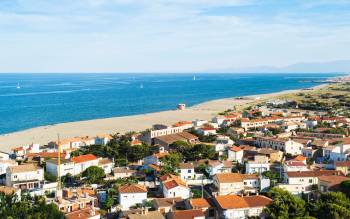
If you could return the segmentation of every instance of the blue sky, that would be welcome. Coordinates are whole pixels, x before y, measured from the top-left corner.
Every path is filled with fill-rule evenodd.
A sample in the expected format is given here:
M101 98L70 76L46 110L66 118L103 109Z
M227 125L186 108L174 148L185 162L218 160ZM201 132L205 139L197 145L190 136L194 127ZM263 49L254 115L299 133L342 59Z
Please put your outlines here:
M350 0L344 0L164 0L0 0L0 72L185 72L208 71L219 69L233 69L260 66L282 66L300 62L321 62L350 59Z

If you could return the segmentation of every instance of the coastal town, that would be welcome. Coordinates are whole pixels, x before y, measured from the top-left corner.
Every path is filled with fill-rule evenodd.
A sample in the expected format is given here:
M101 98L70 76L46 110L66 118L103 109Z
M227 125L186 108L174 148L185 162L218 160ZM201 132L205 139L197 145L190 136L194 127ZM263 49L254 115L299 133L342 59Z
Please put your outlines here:
M13 218L15 206L22 206L22 213L17 211L17 215L25 214L25 210L45 214L47 218L88 219L109 218L144 219L206 219L275 218L350 218L350 110L350 82L345 82L348 77L319 89L311 89L289 94L261 99L220 112L209 120L194 118L190 120L179 119L173 125L156 124L140 132L131 131L124 133L108 133L67 138L58 134L57 138L45 144L33 142L23 145L12 145L12 153L0 152L0 199L1 207L2 218ZM186 104L179 104L178 110L186 110Z

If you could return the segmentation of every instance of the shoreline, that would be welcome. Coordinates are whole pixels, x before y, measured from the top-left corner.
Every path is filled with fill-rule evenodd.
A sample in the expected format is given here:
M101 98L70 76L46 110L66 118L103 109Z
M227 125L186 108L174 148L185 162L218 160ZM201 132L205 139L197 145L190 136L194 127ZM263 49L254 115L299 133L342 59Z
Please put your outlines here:
M124 133L130 131L142 131L148 128L151 128L153 124L162 123L160 124L171 125L179 121L187 120L191 121L197 119L211 120L218 113L236 106L244 105L258 101L269 99L280 95L298 92L307 92L330 85L326 82L325 84L317 85L309 88L310 90L301 89L289 90L264 94L259 94L243 96L243 99L238 99L234 97L218 99L213 100L194 105L183 110L169 110L135 115L88 120L55 124L53 125L41 126L10 133L0 135L0 151L11 153L11 148L33 143L47 144L49 142L57 139L57 135L59 132L61 139L79 136L95 136L98 134Z

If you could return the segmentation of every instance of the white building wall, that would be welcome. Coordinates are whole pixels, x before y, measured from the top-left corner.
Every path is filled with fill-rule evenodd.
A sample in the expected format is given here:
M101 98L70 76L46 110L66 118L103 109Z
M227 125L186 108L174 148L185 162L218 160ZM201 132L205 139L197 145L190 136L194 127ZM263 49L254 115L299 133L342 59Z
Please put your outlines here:
M127 210L132 206L136 205L137 204L142 204L147 198L147 194L146 192L144 193L120 193L119 196L119 202L121 206L122 210Z

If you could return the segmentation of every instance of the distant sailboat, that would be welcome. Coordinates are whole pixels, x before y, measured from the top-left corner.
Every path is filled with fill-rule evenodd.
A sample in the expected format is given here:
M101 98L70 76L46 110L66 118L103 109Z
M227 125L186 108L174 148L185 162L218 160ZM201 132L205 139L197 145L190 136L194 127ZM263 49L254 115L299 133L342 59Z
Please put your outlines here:
M196 79L196 77L194 75L193 78L194 82Z
M143 84L142 85L141 83L140 88L143 89Z
M19 82L16 87L18 89L20 89L21 88Z

